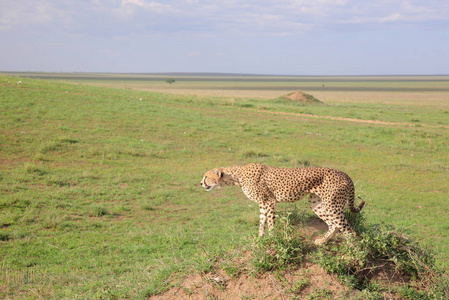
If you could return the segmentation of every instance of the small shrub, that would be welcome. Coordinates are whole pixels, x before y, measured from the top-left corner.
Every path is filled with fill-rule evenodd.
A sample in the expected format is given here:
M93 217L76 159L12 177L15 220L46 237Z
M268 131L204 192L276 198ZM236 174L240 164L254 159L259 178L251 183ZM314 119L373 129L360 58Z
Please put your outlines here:
M366 289L362 291L353 299L356 300L382 300L387 298L380 292L378 291L371 291L367 289Z
M229 262L227 262L223 264L222 267L226 274L232 278L234 278L238 276L241 272L239 265L238 265L235 263Z
M249 151L244 152L242 156L245 158L261 158L268 157L271 155L264 153L252 150L247 150Z
M94 207L92 211L92 216L95 217L101 217L107 215L109 215L109 212L103 207L101 207L97 206L99 207Z
M40 145L39 150L40 153L45 154L45 153L50 152L57 151L61 146L61 144L57 141L48 141Z
M300 241L295 239L284 239L278 236L272 236L260 239L257 245L254 253L255 257L252 264L256 267L257 271L270 271L276 269L281 269L290 264L301 262L303 257L302 252L302 246Z
M435 262L434 257L429 251L421 247L406 236L400 231L391 226L386 226L383 228L379 225L373 225L362 234L362 245L369 253L371 259L383 260L387 260L391 262L396 266L396 270L407 276L418 277L427 273L429 266L433 266Z
M237 103L238 108L239 107L246 108L253 108L254 106L254 104L246 103Z
M311 165L310 162L311 161L305 160L301 162L302 166L305 167L309 167Z
M45 156L45 155L41 153L36 153L34 156L34 160L39 161L43 161L41 162L48 161L48 160Z
M58 139L62 142L70 144L75 144L80 142L78 141L80 140L71 138L65 137L61 137L63 138Z
M141 206L141 209L144 210L150 211L154 211L157 209L152 206L148 204L145 204Z
M417 300L422 299L431 299L422 291L418 292L417 290L411 287L407 286L403 286L398 289L398 293L402 300L403 299Z
M284 223L288 222L289 229L291 234L298 233L298 228L294 227L296 226L303 227L306 221L311 217L313 213L306 210L299 209L296 203L288 207L283 211L278 211L276 220L283 225ZM278 226L278 224L275 225Z
M12 237L8 234L4 233L0 233L0 241L9 241L11 238Z
M32 163L25 163L24 168L25 172L29 174L35 174L41 176L45 175L49 172L48 171L40 166L37 165Z
M364 269L367 263L367 253L353 237L342 241L341 243L318 248L316 253L314 255L313 260L317 263L322 266L325 271L329 273L337 274L338 278L348 286L352 288L362 288L363 282L358 280L356 276L360 271Z
M375 295L378 288L373 289L373 284L369 282L368 274L372 273L379 267L385 268L389 266L393 271L401 274L406 277L417 281L426 286L426 291L422 292L403 288L401 292L402 297L407 299L445 299L449 294L449 288L447 288L447 277L442 276L435 266L434 255L428 250L422 247L417 243L405 236L403 232L391 226L386 226L367 224L364 220L363 214L348 214L348 219L354 230L359 233L359 238L350 238L338 243L331 243L318 249L313 255L313 260L324 268L327 272L337 274L340 280L350 286L359 289L367 289ZM438 284L445 279L446 277L446 284ZM430 298L426 295L433 295Z
M309 294L306 299L310 300L321 299L331 299L333 298L333 294L331 291L324 288L319 288L321 289L315 289L314 288L313 293Z
M307 248L302 240L294 236L293 233L294 228L291 224L291 211L285 215L279 214L277 221L277 225L273 231L269 233L265 237L261 238L254 242L253 258L252 263L256 269L257 272L266 271L270 271L276 269L282 269L291 264L299 264L303 259L304 253Z
M300 292L306 288L310 283L310 279L308 278L302 278L300 279L295 281L292 285L292 286L289 291L296 294Z

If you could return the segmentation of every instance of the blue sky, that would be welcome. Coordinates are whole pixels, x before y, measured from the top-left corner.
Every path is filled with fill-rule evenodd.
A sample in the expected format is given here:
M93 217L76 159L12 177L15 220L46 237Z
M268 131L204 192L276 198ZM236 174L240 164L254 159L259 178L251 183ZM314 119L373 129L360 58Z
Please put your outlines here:
M97 72L126 72L130 73L173 72L207 72L294 75L352 75L449 74L449 0L305 0L176 0L0 0L0 71Z

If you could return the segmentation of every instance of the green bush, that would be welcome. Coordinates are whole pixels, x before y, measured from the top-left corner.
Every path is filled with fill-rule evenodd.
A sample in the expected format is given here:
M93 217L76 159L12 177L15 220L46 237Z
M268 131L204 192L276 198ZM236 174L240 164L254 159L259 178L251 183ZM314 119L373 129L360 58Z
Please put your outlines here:
M314 261L322 266L327 272L337 274L339 279L352 287L359 289L372 289L372 284L369 280L369 274L374 274L375 270L380 268L394 272L414 281L424 291L419 291L412 287L402 287L398 292L404 299L447 299L449 295L448 278L436 267L433 253L406 236L403 231L387 225L367 224L364 219L363 214L351 214L347 216L352 227L360 234L358 238L351 237L340 242L331 242L326 246L318 248L316 252L312 254Z
M109 215L109 212L103 207L97 206L92 209L92 216L95 217L101 217L107 215Z
M283 269L289 265L293 264L297 265L303 261L305 251L307 248L305 241L294 234L294 228L291 223L298 218L294 211L283 214L279 212L275 229L262 238L258 238L254 241L253 258L252 263L257 272Z

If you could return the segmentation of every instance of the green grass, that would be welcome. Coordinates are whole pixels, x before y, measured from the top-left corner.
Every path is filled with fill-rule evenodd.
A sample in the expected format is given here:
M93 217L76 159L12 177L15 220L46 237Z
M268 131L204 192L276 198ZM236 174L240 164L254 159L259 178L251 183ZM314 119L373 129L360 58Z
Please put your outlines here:
M0 244L0 297L61 299L66 298L144 298L165 288L171 283L165 279L191 270L206 271L213 266L210 258L237 249L257 232L258 210L236 187L207 193L198 186L204 171L214 167L257 162L284 167L318 165L342 169L354 179L358 193L368 202L364 212L369 222L392 224L405 229L413 236L436 252L437 265L449 266L449 205L447 201L449 176L449 159L447 155L449 130L443 126L427 127L421 124L447 125L447 109L434 104L426 108L397 106L385 107L381 104L332 104L306 106L256 99L239 100L216 97L180 96L129 90L99 88L53 81L23 79L0 77ZM370 119L374 115L380 120L392 122L413 122L413 126L370 124L298 116L281 112ZM301 203L301 209L308 210L307 203Z

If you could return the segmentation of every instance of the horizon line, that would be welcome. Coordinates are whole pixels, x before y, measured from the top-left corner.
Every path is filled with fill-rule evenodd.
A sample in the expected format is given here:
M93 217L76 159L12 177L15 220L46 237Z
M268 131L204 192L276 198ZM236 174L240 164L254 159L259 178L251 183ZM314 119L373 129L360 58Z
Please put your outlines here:
M405 77L428 76L449 76L449 74L366 74L344 75L312 75L298 74L294 75L280 74L270 74L248 73L241 73L219 72L103 72L81 71L4 71L0 70L0 73L13 74L29 73L30 74L34 73L41 74L105 74L103 75L112 74L146 75L161 76L221 76L226 77L237 76L248 77L252 76L259 77L394 77L401 76Z

